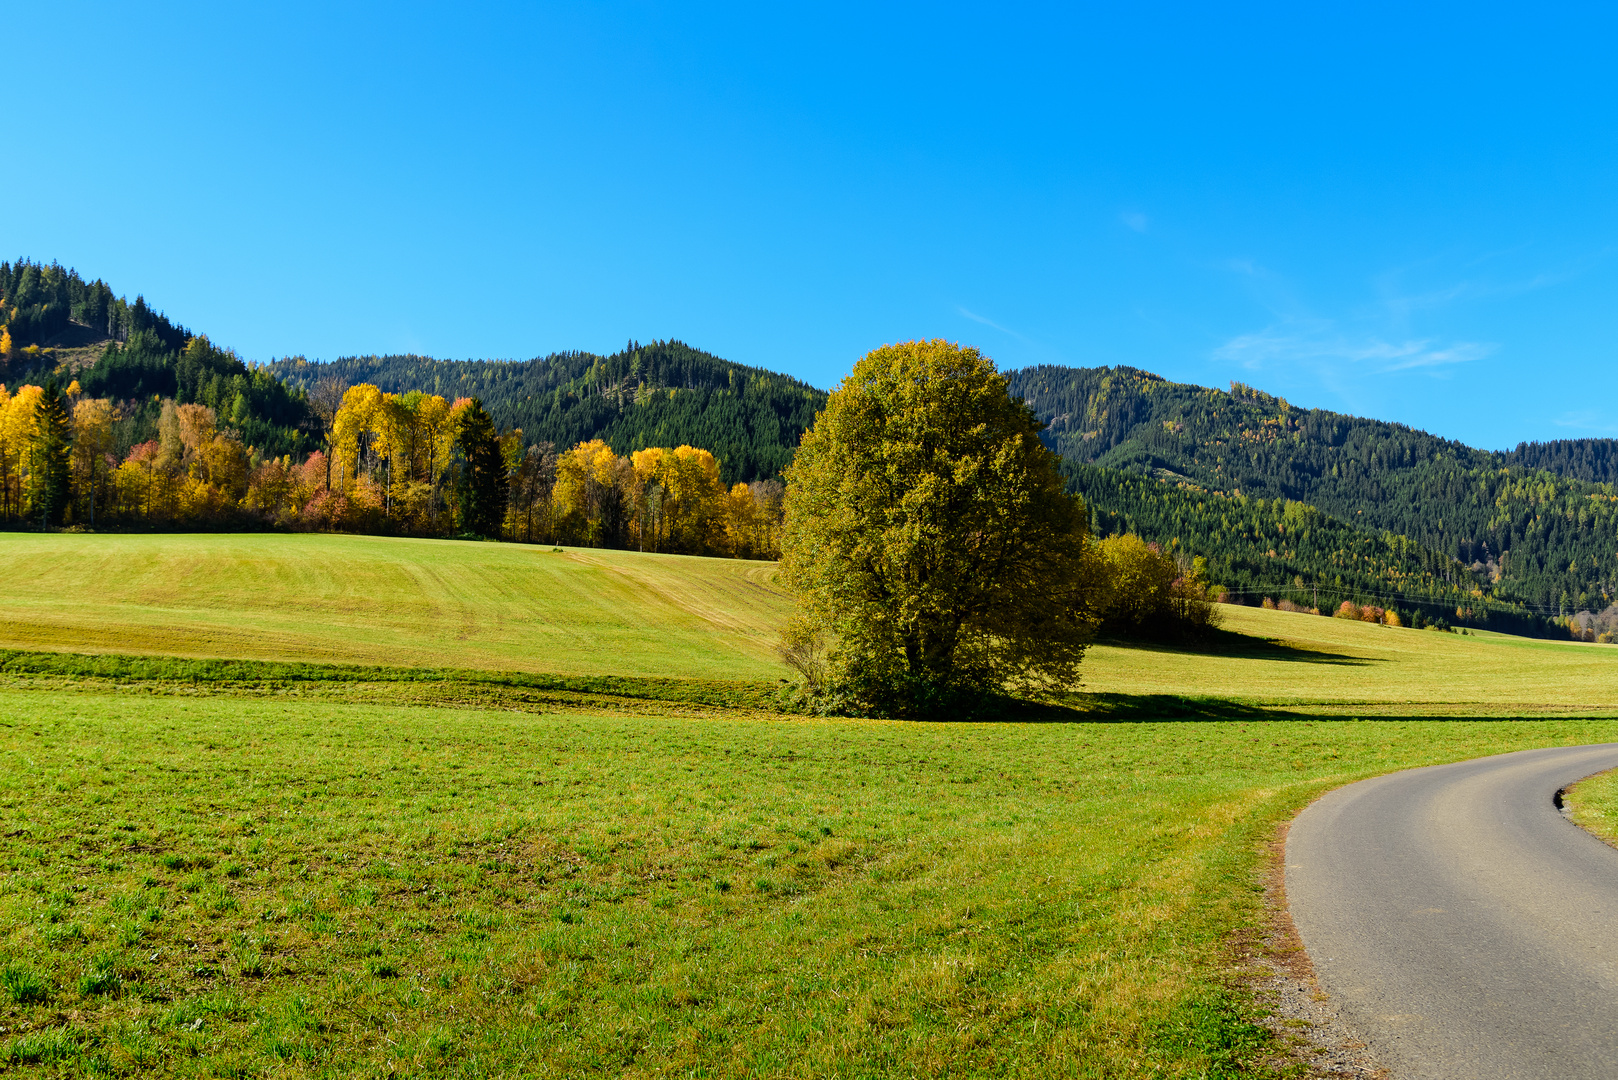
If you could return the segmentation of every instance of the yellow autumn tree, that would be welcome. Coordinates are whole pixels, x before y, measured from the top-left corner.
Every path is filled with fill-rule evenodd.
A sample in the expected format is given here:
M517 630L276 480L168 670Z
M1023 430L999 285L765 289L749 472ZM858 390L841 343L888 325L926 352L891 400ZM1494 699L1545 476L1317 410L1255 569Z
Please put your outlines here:
M72 417L73 439L71 459L77 505L83 505L89 525L94 528L97 511L104 503L104 490L110 471L109 460L113 451L113 426L116 416L112 403L104 399L81 399L74 404Z
M756 526L757 511L751 490L745 483L737 483L731 487L724 500L722 518L726 550L737 557L751 557Z
M621 547L628 542L633 504L635 474L631 461L619 458L602 439L581 443L558 457L553 495L553 517L556 534L566 542L592 546Z
M719 463L709 451L684 445L676 448L649 448L633 453L631 460L639 494L637 507L642 529L646 531L647 549L699 553L725 547L725 504L727 493L720 479Z
M359 384L346 391L332 423L331 441L335 468L330 486L337 492L348 493L371 464L374 457L375 414L382 404L383 393L373 384Z
M24 513L23 498L27 463L37 431L35 418L38 400L42 393L41 386L23 385L0 406L0 485L5 489L0 503L8 520Z

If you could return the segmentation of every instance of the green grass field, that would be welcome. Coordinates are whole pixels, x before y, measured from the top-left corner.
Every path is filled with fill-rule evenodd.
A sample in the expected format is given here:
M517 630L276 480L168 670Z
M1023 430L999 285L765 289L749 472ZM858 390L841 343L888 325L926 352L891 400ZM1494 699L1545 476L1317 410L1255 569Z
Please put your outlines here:
M1565 793L1565 805L1574 821L1610 844L1618 847L1618 769L1595 775L1571 786Z
M0 1063L45 1073L221 1075L1224 1076L1265 1046L1229 973L1231 935L1260 921L1255 872L1271 828L1321 791L1369 773L1509 749L1618 737L1618 722L1311 721L961 725L527 713L252 700L133 688L123 692L0 692L0 1028Z
M1284 1047L1258 1026L1238 956L1266 920L1259 883L1275 827L1325 789L1390 770L1524 748L1618 739L1618 720L1545 716L1614 711L1616 648L1400 630L1250 609L1228 609L1229 636L1201 650L1098 645L1086 660L1086 699L1061 722L978 724L823 720L773 715L771 639L786 606L763 564L351 536L11 536L0 539L0 568L15 585L0 606L0 647L64 651L0 654L0 1068L24 1075L337 1076L920 1076L1229 1077L1264 1074ZM1418 719L1441 712L1533 719Z

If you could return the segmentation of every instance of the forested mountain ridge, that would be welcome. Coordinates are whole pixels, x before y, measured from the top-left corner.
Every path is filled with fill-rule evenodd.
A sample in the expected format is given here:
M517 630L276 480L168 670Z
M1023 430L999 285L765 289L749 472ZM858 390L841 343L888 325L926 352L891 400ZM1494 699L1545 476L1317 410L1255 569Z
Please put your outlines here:
M726 484L774 478L789 464L800 438L826 400L826 393L789 376L728 361L675 340L642 344L634 342L610 356L572 351L526 361L441 360L411 355L350 357L324 363L292 358L271 362L267 370L293 387L309 391L324 377L355 385L369 383L388 393L422 392L479 398L501 429L521 429L525 442L547 441L562 449L599 437L621 456L649 446L693 445L713 452Z
M191 335L160 313L153 311L139 295L132 304L118 295L101 279L88 283L74 270L20 259L13 263L0 262L0 326L4 326L12 347L18 349L51 347L52 341L77 324L99 340L125 340L132 332L149 331L171 352L183 348Z
M100 280L87 282L74 270L20 259L13 263L0 263L0 382L14 387L55 377L63 389L76 380L86 396L122 402L110 449L121 456L133 446L156 436L162 398L210 407L245 444L266 455L303 454L315 449L314 418L305 399L256 365L249 365L231 350L220 348L152 309L140 295L131 303Z
M1373 604L1401 612L1401 618L1439 619L1535 636L1556 632L1545 619L1516 602L1497 600L1487 575L1401 535L1357 527L1298 501L1229 495L1127 471L1063 459L1062 470L1070 491L1083 496L1091 510L1092 527L1098 538L1133 533L1166 546L1173 553L1205 558L1205 577L1237 602L1254 604L1265 598L1329 611L1344 603Z
M1520 443L1517 448L1500 456L1509 464L1550 471L1561 477L1597 483L1618 484L1618 439L1604 438L1586 438L1553 441Z
M1618 594L1618 495L1612 484L1584 478L1609 475L1614 457L1611 439L1524 445L1509 453L1486 452L1401 425L1291 406L1286 401L1235 382L1229 392L1170 381L1138 369L1038 367L1009 372L1010 389L1047 422L1046 441L1069 461L1150 476L1177 485L1235 496L1304 502L1357 527L1396 534L1474 568L1496 596L1528 604L1543 613L1608 606Z

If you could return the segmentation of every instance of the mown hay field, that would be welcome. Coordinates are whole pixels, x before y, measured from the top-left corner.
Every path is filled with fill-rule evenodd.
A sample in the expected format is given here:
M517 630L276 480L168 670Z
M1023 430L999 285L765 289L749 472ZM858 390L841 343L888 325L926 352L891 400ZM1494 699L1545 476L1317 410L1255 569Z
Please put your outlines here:
M538 672L771 679L784 675L771 647L788 601L772 583L775 564L584 549L557 550L522 545L321 534L13 535L0 536L0 577L25 584L0 599L0 647L470 668Z
M1174 695L1273 710L1359 715L1457 715L1618 714L1618 647L1564 640L1537 640L1481 631L1463 634L1390 627L1306 614L1220 606L1227 632L1220 642L1199 648L1099 645L1086 654L1083 689L1121 696Z

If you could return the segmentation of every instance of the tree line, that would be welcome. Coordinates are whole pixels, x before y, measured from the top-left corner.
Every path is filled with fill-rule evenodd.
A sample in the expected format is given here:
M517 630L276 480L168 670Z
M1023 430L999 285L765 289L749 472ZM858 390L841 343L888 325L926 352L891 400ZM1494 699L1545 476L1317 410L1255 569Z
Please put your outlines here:
M119 401L91 396L77 380L62 391L49 379L44 386L24 385L14 395L0 384L0 519L38 526L331 530L417 536L460 536L770 559L779 547L782 485L776 480L724 485L719 462L707 449L646 447L621 457L599 438L559 451L549 442L528 442L520 430L499 431L479 400L421 393L387 394L372 385L323 387L314 406L326 448L303 457L268 454L246 443L232 419L208 404L156 399L155 437L118 452Z

